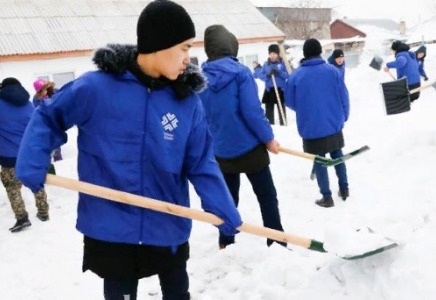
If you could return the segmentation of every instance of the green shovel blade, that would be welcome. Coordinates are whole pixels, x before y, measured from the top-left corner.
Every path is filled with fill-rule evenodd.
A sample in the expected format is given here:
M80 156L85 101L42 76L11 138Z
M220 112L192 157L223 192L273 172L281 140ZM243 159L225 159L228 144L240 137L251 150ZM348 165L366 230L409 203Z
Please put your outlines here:
M392 244L387 245L376 249L371 251L366 252L362 254L346 256L344 257L342 256L341 258L348 260L355 260L364 258L378 254L382 252L384 252L397 247L400 246L396 243L392 243Z

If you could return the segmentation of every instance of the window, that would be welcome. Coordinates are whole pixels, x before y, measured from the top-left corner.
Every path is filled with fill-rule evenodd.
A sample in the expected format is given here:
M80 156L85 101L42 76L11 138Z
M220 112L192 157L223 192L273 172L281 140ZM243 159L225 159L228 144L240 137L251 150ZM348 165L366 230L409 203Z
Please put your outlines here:
M190 63L191 63L197 66L199 65L198 58L196 57L190 57Z
M75 79L75 75L74 72L62 72L58 73L51 73L37 76L37 78L43 79L45 81L51 81L55 83L55 88L59 89L67 83Z
M249 55L245 56L245 65L249 67L251 69L253 68L252 63L255 61L259 63L258 59L258 55L257 54L255 55Z
M74 72L66 72L62 73L56 73L52 74L53 78L53 82L55 82L56 87L59 89L64 85L71 81L75 79Z

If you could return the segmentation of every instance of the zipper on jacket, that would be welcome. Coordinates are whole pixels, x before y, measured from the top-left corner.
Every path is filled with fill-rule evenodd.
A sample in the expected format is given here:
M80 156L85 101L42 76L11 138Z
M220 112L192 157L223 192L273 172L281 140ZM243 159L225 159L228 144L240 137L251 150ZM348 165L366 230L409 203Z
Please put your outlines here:
M145 106L144 111L144 121L142 131L141 140L142 140L141 144L141 148L140 155L141 155L140 162L141 163L140 170L141 173L140 178L141 182L140 180L141 193L143 194L144 190L144 186L143 179L144 178L143 173L145 154L144 156L145 142L146 129L147 119L147 114L148 108L151 92L150 88L147 88L147 94ZM144 209L141 209L140 228L139 244L142 245L143 231Z

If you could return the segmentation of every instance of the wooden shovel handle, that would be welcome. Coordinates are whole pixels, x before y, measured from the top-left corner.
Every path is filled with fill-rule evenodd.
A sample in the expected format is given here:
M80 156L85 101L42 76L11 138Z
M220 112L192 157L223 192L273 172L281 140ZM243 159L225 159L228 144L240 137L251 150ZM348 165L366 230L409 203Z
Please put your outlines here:
M215 225L220 225L225 222L213 214L181 206L150 198L116 190L92 184L55 175L47 174L46 180L46 184L64 188L120 203L128 204L182 217L209 223ZM306 248L311 246L312 240L296 236L280 231L246 223L244 223L236 229L240 231L263 237L296 245Z
M288 73L290 74L292 73L292 69L289 62L283 43L280 43L279 46L280 51L280 55L283 59Z
M435 82L429 83L417 88L413 89L409 91L409 94L413 94L419 92L424 89L431 87L436 83L436 80Z
M294 150L282 147L279 147L279 151L285 153L300 157L308 159L314 161L316 157L315 155L307 153Z
M278 90L274 74L271 75L271 76L273 83L276 96L278 106L279 110L279 112L283 121L284 126L287 126L287 122L284 113L284 109L282 105L280 96Z

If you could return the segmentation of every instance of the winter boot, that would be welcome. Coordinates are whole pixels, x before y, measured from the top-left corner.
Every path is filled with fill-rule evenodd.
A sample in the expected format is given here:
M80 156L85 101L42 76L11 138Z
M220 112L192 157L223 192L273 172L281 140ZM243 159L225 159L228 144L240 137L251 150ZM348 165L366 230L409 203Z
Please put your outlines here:
M19 232L26 228L27 227L31 226L31 224L29 220L27 214L26 216L18 220L17 221L14 226L9 229L12 233Z
M333 207L334 205L333 199L330 197L325 199L323 198L315 201L316 204L322 207L329 208L329 207Z
M349 196L349 190L347 189L343 190L339 190L338 192L338 196L343 200L345 201Z
M44 214L37 213L36 217L40 220L44 222L49 220L49 216L48 214L44 215Z

